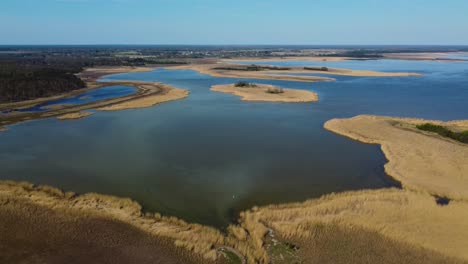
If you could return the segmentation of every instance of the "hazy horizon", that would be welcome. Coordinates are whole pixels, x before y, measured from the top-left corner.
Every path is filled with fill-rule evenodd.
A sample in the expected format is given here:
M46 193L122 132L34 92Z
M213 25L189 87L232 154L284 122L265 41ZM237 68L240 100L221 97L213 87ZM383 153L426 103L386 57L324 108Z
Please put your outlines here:
M84 0L3 0L0 4L0 45L210 45L405 45L457 45L468 45L468 18L465 13L468 8L468 2L460 0L438 1L409 1L399 0L390 2L379 0L365 0L349 2L335 0L329 1L315 1L297 0L291 5L278 0L253 2L245 0L230 2L207 0L192 1L188 0L175 1L159 0L106 0L102 1Z

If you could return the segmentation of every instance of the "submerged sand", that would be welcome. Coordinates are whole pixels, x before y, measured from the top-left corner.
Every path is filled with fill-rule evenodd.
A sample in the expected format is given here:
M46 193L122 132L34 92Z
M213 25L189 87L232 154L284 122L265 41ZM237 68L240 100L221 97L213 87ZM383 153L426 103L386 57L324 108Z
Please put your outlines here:
M251 86L247 87L236 87L235 84L219 85L215 85L211 87L212 91L227 93L236 95L241 97L241 100L246 101L257 101L280 102L314 102L318 101L318 95L315 93L310 91L293 89L285 89L276 86L264 84L260 84L256 83ZM268 90L282 90L282 93L269 93Z
M365 115L347 119L334 119L327 122L325 128L339 134L367 143L380 144L384 153L389 161L385 166L385 170L389 175L402 182L403 186L410 189L453 199L468 200L468 145L444 138L431 133L427 133L414 129L414 125L426 123L426 120L385 117L381 116L369 116ZM468 121L456 121L450 122L430 121L444 126L461 128L468 125Z

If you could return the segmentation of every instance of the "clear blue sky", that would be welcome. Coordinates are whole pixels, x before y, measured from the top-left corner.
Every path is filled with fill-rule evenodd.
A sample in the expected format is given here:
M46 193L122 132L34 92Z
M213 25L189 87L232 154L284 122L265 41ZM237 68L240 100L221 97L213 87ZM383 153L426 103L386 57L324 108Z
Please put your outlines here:
M468 45L468 0L231 0L227 1L221 0L0 0L0 44L319 44L447 44Z

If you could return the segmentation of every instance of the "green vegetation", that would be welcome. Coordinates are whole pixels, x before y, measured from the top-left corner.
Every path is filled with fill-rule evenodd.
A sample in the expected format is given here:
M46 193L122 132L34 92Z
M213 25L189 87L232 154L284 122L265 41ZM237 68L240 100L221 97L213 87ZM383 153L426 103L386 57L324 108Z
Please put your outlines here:
M59 68L39 66L19 66L11 64L3 64L0 68L0 102L12 102L50 96L86 87L86 84L74 74L81 71L81 68Z
M234 86L237 87L242 87L246 88L251 87L256 87L256 85L252 83L250 83L243 81L239 81L235 83Z
M246 66L242 66L222 67L217 67L213 69L218 70L223 70L242 71L254 71L273 70L290 70L291 68L286 67L270 66L250 65Z
M272 87L268 88L266 92L268 93L275 94L279 94L284 93L284 90L282 88L276 87Z
M304 70L308 70L321 71L327 71L329 70L328 67L304 67Z
M242 264L242 260L234 253L228 250L224 249L222 249L222 251L227 261L227 263L232 264Z
M272 245L268 248L268 253L271 259L271 263L284 263L291 264L302 263L302 262L297 252L299 249L295 246L289 243L287 243L279 241L272 241Z
M421 130L426 131L433 132L445 137L453 139L463 143L468 143L468 131L456 132L450 130L442 126L429 123L424 123L426 124L417 125L416 127Z

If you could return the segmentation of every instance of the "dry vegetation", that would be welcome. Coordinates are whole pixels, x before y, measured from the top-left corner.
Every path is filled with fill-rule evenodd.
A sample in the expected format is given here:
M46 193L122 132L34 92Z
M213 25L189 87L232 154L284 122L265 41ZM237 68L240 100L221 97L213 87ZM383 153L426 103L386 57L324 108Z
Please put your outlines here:
M29 203L59 213L72 213L81 217L92 217L125 223L154 237L162 239L179 248L182 255L187 254L203 259L203 263L223 260L222 255L242 256L241 263L283 263L287 260L294 264L300 258L307 263L421 263L466 263L468 259L468 220L468 203L465 198L466 190L465 184L467 169L466 150L468 146L435 134L421 131L415 127L424 120L382 117L361 116L347 120L331 120L325 127L365 142L382 144L391 165L386 166L387 171L399 173L394 177L403 181L404 189L388 189L357 191L326 195L321 198L304 202L254 208L241 213L237 224L229 226L225 234L216 229L196 224L190 224L178 219L150 213L143 214L140 205L131 200L96 194L77 195L49 187L36 187L30 184L6 182L0 183L0 205ZM468 121L443 122L431 121L431 123L443 125L454 131L466 130ZM429 194L439 194L452 198L447 205L438 204L435 197ZM296 250L283 241L289 241L300 247Z
M434 133L424 132L416 128L416 125L428 122L447 127L456 131L468 127L468 121L455 121L449 122L431 121L416 119L384 117L376 116L359 116L349 119L336 119L326 122L325 128L332 131L366 143L380 144L384 153L389 161L385 166L386 173L402 182L403 187L453 199L468 200L468 145L442 137Z

